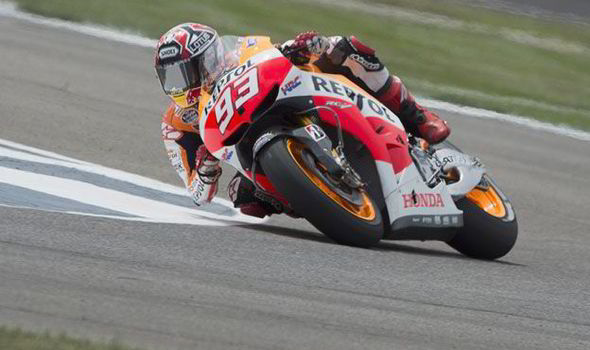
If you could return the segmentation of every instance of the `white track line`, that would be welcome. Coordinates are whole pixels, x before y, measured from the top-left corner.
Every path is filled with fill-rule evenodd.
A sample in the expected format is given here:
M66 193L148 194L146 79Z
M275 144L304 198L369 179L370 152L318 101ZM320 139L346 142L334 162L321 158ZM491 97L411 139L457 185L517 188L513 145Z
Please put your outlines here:
M95 185L79 181L13 169L0 166L0 183L5 181L11 185L20 187L85 204L108 209L136 216L134 220L151 222L216 226L229 225L229 221L214 220L203 217L199 211L171 204L100 187ZM117 217L126 221L128 218Z
M0 182L22 187L87 204L127 213L133 215L144 216L140 218L120 218L118 219L155 222L193 224L206 225L225 225L239 223L258 223L266 221L243 215L235 210L232 202L221 198L215 198L214 203L226 207L229 215L218 214L197 208L188 208L136 196L78 181L6 168L0 166ZM65 167L89 173L100 175L134 185L176 195L187 196L185 189L142 176L67 157L54 153L0 139L0 157L6 157L18 160ZM1 146L11 147L10 149ZM191 201L187 198L187 203Z
M187 195L185 189L139 175L126 172L121 170L109 168L99 165L67 157L54 153L23 145L6 140L0 139L0 155L12 158L33 162L52 165L57 165L103 176L133 184L141 183L144 186L155 188L163 192L179 195ZM3 148L1 146L7 146L16 150ZM223 204L229 204L229 202Z
M142 47L153 48L157 41L133 33L120 31L103 26L87 24L82 24L30 14L19 11L14 4L0 1L0 16L15 18L22 20L55 28L59 28L81 33L95 37ZM429 99L419 99L425 106L453 113L475 117L491 119L507 122L526 127L572 138L584 141L590 141L590 132L584 131L561 125L556 125L520 116L505 114L483 109L457 105L442 101Z
M180 187L171 185L163 182L135 174L116 169L105 167L100 165L82 161L67 157L62 156L58 154L23 145L6 140L0 139L0 156L26 161L44 164L60 166L107 177L113 179L144 187L156 189L159 191L176 195L187 196L186 190ZM229 201L221 198L216 198L215 201L222 205L232 208L233 204ZM222 219L227 218L213 213L204 212L203 215L216 219ZM16 150L1 148L2 144L13 148L28 151L24 152ZM43 157L48 156L54 158L60 157L63 160ZM39 154L39 155L26 153L28 152Z
M425 106L429 108L443 110L451 113L455 113L472 117L503 121L533 129L569 137L583 141L590 141L590 133L582 130L572 128L566 125L556 125L525 117L500 113L493 111L472 107L457 105L442 101L430 99L421 99L420 102Z

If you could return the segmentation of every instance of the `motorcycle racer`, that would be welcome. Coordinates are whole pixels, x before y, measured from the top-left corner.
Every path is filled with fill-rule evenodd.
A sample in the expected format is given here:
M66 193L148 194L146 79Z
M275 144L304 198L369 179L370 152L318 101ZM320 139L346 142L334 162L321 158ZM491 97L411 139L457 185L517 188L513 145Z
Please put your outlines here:
M236 66L239 61L240 47L256 44L252 37L219 36L211 27L193 23L186 23L174 27L162 36L156 47L155 66L163 90L173 101L164 115L162 122L162 136L171 164L183 181L194 203L199 206L210 202L218 191L218 181L222 171L218 161L204 146L198 131L199 101L202 89L209 89L223 72ZM307 63L313 55L320 58L313 63L323 72L343 75L375 97L399 117L407 130L431 143L439 143L451 133L447 123L418 104L398 77L391 74L375 55L375 51L352 36L348 37L336 36L327 38L315 32L306 32L283 44L276 46L296 65ZM238 173L228 185L229 195L235 206L245 214L261 217L282 211L280 205L256 192L253 183Z

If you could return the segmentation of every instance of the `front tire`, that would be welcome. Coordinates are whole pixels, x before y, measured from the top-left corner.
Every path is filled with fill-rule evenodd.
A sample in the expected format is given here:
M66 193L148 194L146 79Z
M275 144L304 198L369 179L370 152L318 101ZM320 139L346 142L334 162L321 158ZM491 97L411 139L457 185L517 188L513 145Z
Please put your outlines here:
M258 159L262 168L272 184L287 200L295 212L304 217L319 230L334 241L341 244L359 247L371 247L378 243L383 236L384 228L380 211L374 201L365 191L348 188L341 188L322 174L321 167L316 165L314 156L299 142L288 138L283 138L274 141L264 149ZM355 201L350 201L347 194L355 198Z

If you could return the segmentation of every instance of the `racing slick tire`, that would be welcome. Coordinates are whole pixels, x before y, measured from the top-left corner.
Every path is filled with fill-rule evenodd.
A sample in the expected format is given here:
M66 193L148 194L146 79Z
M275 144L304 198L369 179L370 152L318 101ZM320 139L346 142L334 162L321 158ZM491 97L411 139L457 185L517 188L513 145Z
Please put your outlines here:
M368 248L377 244L383 238L384 228L381 214L372 198L363 190L349 188L343 184L338 184L328 178L311 153L302 143L290 138L282 138L273 141L265 147L258 159L264 172L278 192L282 194L296 213L305 218L320 231L335 242L345 245Z
M503 208L493 210L489 202L489 199L481 201L478 197L487 195L485 193L477 193L477 189L473 191L477 194L470 193L467 197L463 198L456 203L457 207L463 211L463 217L464 225L448 243L452 247L461 253L472 258L487 260L492 260L497 259L507 254L514 247L518 234L518 224L511 205L498 194L496 186L492 185L487 191L492 191L493 193L487 194L497 206L503 206Z

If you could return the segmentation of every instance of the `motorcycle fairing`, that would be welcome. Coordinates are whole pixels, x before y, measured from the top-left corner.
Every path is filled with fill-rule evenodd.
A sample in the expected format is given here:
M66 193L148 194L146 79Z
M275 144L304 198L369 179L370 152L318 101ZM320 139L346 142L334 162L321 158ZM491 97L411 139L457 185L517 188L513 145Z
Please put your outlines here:
M427 186L408 154L408 141L402 123L396 115L363 90L342 76L308 72L294 66L277 49L269 48L262 50L251 49L253 56L241 60L242 64L226 73L218 82L210 95L204 94L201 101L200 128L203 140L209 150L219 159L223 159L252 180L251 170L243 167L237 156L231 156L238 151L234 145L226 143L240 128L252 122L252 115L272 89L278 87L275 105L288 104L290 100L296 100L300 108L303 101L307 101L307 107L323 106L338 110L338 118L343 129L367 146L376 164L390 220L395 229L411 226L434 227L461 226L460 216L462 212L458 210L442 183L432 189ZM323 122L337 126L336 117L329 110L321 109L317 114ZM267 179L262 176L255 181L271 193L275 191ZM408 195L413 196L413 205L409 204Z
M343 76L339 75L325 73L309 72L302 70L294 66L282 85L277 100L289 97L309 97L311 91L314 97L325 97L335 101L334 103L340 102L346 105L355 105L362 114L366 116L375 116L387 121L404 132L404 127L399 118L385 106L367 92ZM299 77L299 83L296 88L291 89L286 85ZM332 104L341 112L346 112L344 109L335 104Z
M228 139L232 137L238 129L251 122L252 115L263 102L269 91L275 87L278 81L282 81L293 65L277 49L270 49L261 52L251 57L239 66L227 72L217 82L211 94L203 92L201 96L200 125L202 139L211 153L218 157L224 152Z
M270 49L274 49L274 46L271 41L270 37L262 36L247 36L242 38L241 46L239 52L238 52L240 64L244 64L248 60L253 57L265 51Z
M395 191L386 198L387 205L390 210L390 218L393 210L398 215L393 217L391 221L393 230L399 230L410 226L431 227L460 227L463 225L462 216L462 211L457 208L454 201L447 188L446 184L442 181L432 188L426 185L416 166L412 164L399 175L399 181L398 186Z
M407 135L399 118L382 104L359 87L342 76L309 72L293 67L284 80L277 98L277 104L282 100L306 97L310 99L310 106L327 106L335 109L338 113L342 129L353 135L367 147L375 160L391 224L395 230L407 227L424 227L433 228L458 227L462 226L462 211L458 210L451 196L442 182L433 188L427 186L409 154ZM334 114L326 110L318 110L317 114L323 122L333 126L338 126ZM416 200L412 205L402 200L414 192Z
M486 171L485 166L476 158L465 154L457 150L446 148L436 150L435 155L441 166L449 166L453 167L458 175L458 180L449 185L448 186L449 193L455 197L463 197L479 184L483 175Z
M363 90L345 78L338 75L306 72L294 66L281 84L276 104L285 104L292 100L307 99L309 108L314 107L327 107L338 113L340 123L343 129L364 143L375 159L387 162L400 170L412 163L407 153L407 136L398 117L378 101ZM326 123L333 126L337 126L338 122L332 112L327 109L320 109L315 113ZM389 150L395 148L402 151L395 155L396 163L392 162L392 155ZM329 90L323 86L335 89L333 91ZM377 119L371 122L371 118Z

